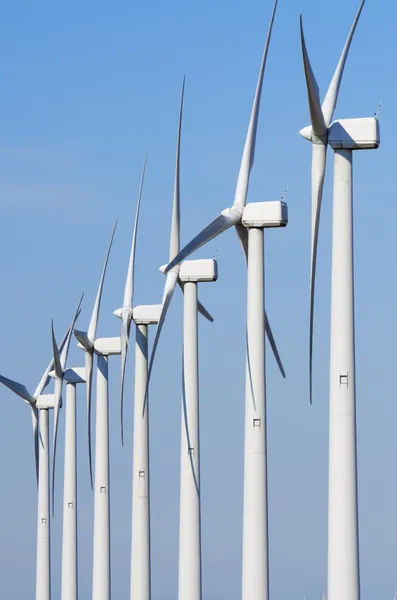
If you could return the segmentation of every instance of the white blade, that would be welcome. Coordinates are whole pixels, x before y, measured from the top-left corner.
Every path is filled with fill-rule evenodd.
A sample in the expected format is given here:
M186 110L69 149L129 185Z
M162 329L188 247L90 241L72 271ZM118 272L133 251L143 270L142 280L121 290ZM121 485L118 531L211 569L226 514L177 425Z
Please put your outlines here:
M252 110L249 126L244 149L236 188L234 205L245 207L248 190L250 173L254 162L257 129L260 106L264 75L267 57L278 0L276 0L274 4L263 55Z
M60 351L61 352L60 356L60 360L62 371L65 371L68 353L69 351L72 334L73 334L74 326L81 312L81 304L84 296L84 292L81 297L74 316L71 324L69 328L65 343L63 347Z
M272 331L267 315L266 310L264 310L265 330L265 335L267 335L272 351L283 378L287 378L285 372L281 359ZM248 262L248 231L245 227L240 224L236 224L236 231L242 247L245 257L247 264Z
M90 322L87 334L88 339L91 344L91 348L93 345L95 340L96 332L98 321L101 299L103 287L108 261L115 232L117 225L117 220L113 229L112 234L108 248L103 269L101 276L96 298Z
M143 413L145 412L150 379L157 348L161 332L170 303L174 292L179 275L178 271L173 271L168 273L165 284L162 302L162 306L159 321L157 325L154 341L149 364L147 381Z
M75 329L74 330L74 335L78 341L83 347L85 350L90 351L93 349L93 346L88 338L87 334L86 332Z
M12 380L0 375L0 382L2 383L16 394L18 395L31 404L34 404L36 400L28 391L24 385Z
M178 130L177 140L176 163L174 183L174 191L173 206L171 230L169 259L170 261L177 256L180 250L180 157L181 135L183 110L185 78L183 80L181 96Z
M123 307L128 307L132 308L133 297L134 279L135 254L136 246L136 240L139 217L140 206L143 188L148 154L146 152L139 191L132 237L132 242L125 288L123 304Z
M36 398L41 395L51 379L48 374L53 370L54 364L54 358L52 357L47 368L44 372L42 377L34 393L34 397ZM65 334L59 346L59 350L62 351L67 339L70 329L68 329Z
M241 220L241 211L232 208L225 211L215 219L205 228L188 244L181 251L167 266L164 273L167 273L174 267L182 262L186 258L202 246L222 233L222 232L231 227Z
M347 58L353 37L363 8L366 0L362 0L346 42L333 77L325 97L322 107L322 112L323 112L326 124L329 128L336 105L338 97L341 82Z
M198 299L198 312L205 318L210 322L214 322L214 318L212 316L206 309L200 301Z
M54 498L55 482L55 464L57 444L57 436L59 420L59 413L62 401L62 385L64 372L61 363L58 347L56 343L53 324L52 321L52 341L54 357L55 380L54 401L54 423L53 446L52 475L52 509L54 515L54 504L55 496Z
M85 351L85 361L86 383L86 391L87 413L88 448L89 463L90 479L91 487L93 490L93 480L92 457L91 420L91 393L92 387L93 365L93 351Z
M59 378L63 378L63 368L61 363L59 351L55 338L55 336L53 324L53 319L51 322L52 344L54 360L54 364L55 376Z
M122 445L124 445L123 422L123 404L124 384L126 361L128 346L128 340L132 316L134 284L135 262L136 241L140 207L147 161L147 154L146 152L141 180L134 224L129 264L128 269L123 304L123 309L121 319L121 386L120 413L121 435Z
M33 405L31 407L32 425L33 429L34 451L35 460L36 478L37 484L38 486L39 468L39 436L38 421L39 417L37 407Z
M124 430L123 407L123 403L124 385L125 375L126 361L129 342L129 337L130 327L132 316L132 312L123 311L121 318L121 386L121 400L120 411L121 437L122 445L124 445Z
M304 36L302 16L300 14L300 24L301 42L307 88L310 114L312 129L314 134L319 137L323 136L327 133L327 129L321 105L319 93L319 88L310 63Z
M326 166L326 158L327 146L320 144L312 144L312 230L311 259L310 301L310 315L309 338L309 363L310 397L310 403L312 403L312 388L313 354L313 339L315 282L317 255L318 237L320 220L322 197Z

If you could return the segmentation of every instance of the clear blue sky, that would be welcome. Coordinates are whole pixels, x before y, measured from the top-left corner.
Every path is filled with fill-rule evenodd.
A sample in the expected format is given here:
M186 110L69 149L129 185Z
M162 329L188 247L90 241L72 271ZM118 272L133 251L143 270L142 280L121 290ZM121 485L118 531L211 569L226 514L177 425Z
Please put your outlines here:
M159 303L164 280L157 267L167 261L178 106L182 76L187 75L182 152L182 242L187 240L232 201L272 1L268 0L133 2L73 1L61 4L44 1L4 3L0 23L1 134L0 141L0 174L1 372L34 388L51 355L50 318L54 317L59 337L66 328L79 295L86 291L80 328L87 325L113 220L120 219L103 299L99 335L118 335L120 323L111 313L122 301L135 203L144 152L150 150L138 241L136 303ZM268 354L268 400L271 591L273 600L316 599L326 587L330 235L332 158L329 154L319 252L315 345L314 407L308 407L308 323L310 227L310 145L296 133L309 121L299 41L299 11L303 10L309 51L323 94L328 84L358 5L358 0L280 0L265 80L256 156L249 200L278 199L288 183L289 226L266 236L266 291L268 311L289 377L283 382ZM392 597L396 580L397 539L396 336L395 222L397 218L395 160L397 82L395 77L397 8L392 2L367 0L347 64L336 117L372 116L382 98L380 150L355 154L355 237L359 493L362 600ZM199 294L216 319L212 326L200 319L203 555L204 600L236 600L240 597L244 378L245 266L236 237L231 231L196 255L219 260L219 282L201 287ZM181 296L176 293L159 350L151 394L153 600L176 598L177 578L181 354ZM0 577L3 598L23 600L33 595L35 572L36 494L29 408L1 386L2 419L0 423L1 493ZM127 444L122 450L119 437L119 360L111 360L111 450L113 598L126 598L129 590L133 361L130 355L126 397ZM84 390L79 391L79 457L80 597L88 599L91 587L93 511L88 477ZM56 517L53 523L53 598L60 598L60 566L63 450L59 450ZM69 364L82 367L83 355L73 347Z

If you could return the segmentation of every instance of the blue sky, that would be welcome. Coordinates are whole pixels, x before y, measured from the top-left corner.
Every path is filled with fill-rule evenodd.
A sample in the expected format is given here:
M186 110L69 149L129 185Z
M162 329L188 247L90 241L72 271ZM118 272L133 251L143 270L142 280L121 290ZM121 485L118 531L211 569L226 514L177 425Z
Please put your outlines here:
M51 355L50 318L54 317L59 337L64 332L81 291L86 291L79 327L88 323L110 231L116 218L119 224L108 272L98 334L118 335L119 323L111 312L121 304L140 172L146 148L149 156L138 241L136 303L159 303L164 280L157 268L168 259L168 248L178 106L182 76L187 74L181 169L182 241L186 241L213 217L231 204L272 2L253 0L133 3L72 0L65 4L14 2L3 6L0 24L1 129L0 148L0 270L2 274L0 371L34 389ZM251 181L249 201L279 199L288 183L289 226L266 234L266 295L268 311L288 375L283 382L268 353L268 435L271 598L318 598L326 585L329 322L331 237L332 158L329 154L320 237L315 336L314 407L308 405L308 325L310 222L310 145L296 133L309 121L299 41L299 11L303 12L309 53L323 94L327 88L359 1L280 0L265 78L255 166ZM352 47L335 116L340 117L372 116L382 98L380 150L355 154L355 200L356 346L360 531L362 599L392 597L396 581L397 531L395 458L397 454L396 425L396 333L395 222L397 218L394 148L397 126L392 116L397 97L395 27L397 8L392 2L367 1ZM212 325L200 319L203 578L205 600L235 600L240 597L244 380L245 266L235 235L228 232L196 255L218 258L219 282L200 287L200 296L216 319ZM181 296L176 293L159 349L151 395L151 440L153 556L153 600L176 598L177 570L181 357ZM2 386L0 436L2 463L0 570L3 594L11 600L24 600L33 593L35 574L36 498L30 416L26 405ZM126 399L127 444L122 450L119 435L119 360L111 360L112 581L114 598L126 597L129 590L133 357L129 358ZM79 391L79 459L80 597L89 597L92 565L92 495L89 488L84 393ZM56 516L53 522L53 598L60 598L60 568L63 450L59 450ZM73 347L68 364L82 367L84 357Z

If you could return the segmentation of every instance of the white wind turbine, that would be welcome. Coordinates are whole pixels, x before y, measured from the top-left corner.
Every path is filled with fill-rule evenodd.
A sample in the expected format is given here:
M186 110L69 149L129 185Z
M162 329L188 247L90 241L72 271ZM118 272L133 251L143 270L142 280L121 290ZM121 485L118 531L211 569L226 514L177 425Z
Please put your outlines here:
M120 337L104 338L96 339L96 333L103 286L109 255L115 232L114 228L106 257L90 322L88 332L74 331L80 347L85 351L86 363L86 385L90 387L87 394L88 406L88 419L90 419L92 369L94 352L97 356L96 424L95 449L94 513L93 560L93 575L92 596L93 600L110 600L111 591L110 568L110 494L109 459L109 402L108 379L108 356L120 354ZM89 426L89 445L91 431Z
M78 555L77 532L77 454L76 431L76 384L85 383L85 368L66 368L66 358L60 354L53 331L54 375L57 382L57 390L61 388L63 380L66 384L65 419L64 480L63 503L62 567L62 573L61 596L62 600L78 600Z
M378 148L379 144L379 126L376 118L349 119L332 121L344 68L351 43L365 0L362 0L323 104L320 103L318 86L310 64L306 47L301 18L301 38L311 120L311 125L299 132L313 144L312 181L312 240L310 326L310 400L312 396L312 366L314 287L319 221L325 171L327 144L334 149L334 170L331 304L329 451L328 572L328 600L360 600L358 522L356 424L355 381L354 306L352 155L353 150Z
M198 405L198 358L197 335L197 312L201 313L205 318L212 322L212 317L197 298L197 281L213 281L217 277L215 260L205 261L188 261L175 269L171 276L167 276L160 313L157 317L158 323L148 370L147 370L147 355L145 359L145 385L142 419L147 412L149 382L160 334L173 293L177 283L184 294L184 334L181 451L180 525L179 572L179 598L201 599L201 546L200 501L199 436ZM180 249L180 146L185 80L183 80L178 128L173 208L170 241L170 260L177 255ZM165 266L159 269L165 272ZM143 388L139 387L140 394ZM140 598L149 596L137 596Z
M132 240L122 308L115 310L114 314L122 320L121 329L121 432L123 441L123 398L125 370L131 324L133 322L136 327L134 413L133 448L132 531L131 566L131 575L130 592L132 600L149 600L151 595L150 542L150 500L149 477L149 419L148 410L143 410L147 382L148 362L148 326L158 323L161 305L151 305L133 306L135 271L135 259L136 241L140 207L147 159L146 154L142 175L133 230Z
M217 280L217 266L214 260L185 261L177 270L177 282L183 291L184 303L182 387L181 442L180 505L179 540L179 574L178 597L182 599L201 600L202 594L201 539L201 500L200 477L199 403L198 366L198 325L197 318L199 312L209 320L213 321L212 317L198 300L197 286L198 282ZM169 260L175 257L180 251L180 154L184 91L184 80L183 83L178 128L174 192ZM162 267L163 273L166 267Z
M49 410L55 408L55 394L42 394L50 381L50 373L54 366L54 360L52 359L44 373L34 393L30 394L24 385L0 375L0 382L26 401L31 406L35 454L36 470L38 486L37 529L36 583L36 600L50 600L51 594L51 566L50 543L50 490L49 467ZM70 342L72 329L69 328L60 345L61 352L66 352ZM80 313L79 307L73 319L73 324Z
M266 62L277 4L276 0L274 5L267 37L237 184L233 206L225 210L199 234L170 262L165 271L170 278L181 263L186 257L230 227L235 227L247 260L248 279L247 284L247 341L245 435L244 462L243 564L242 569L242 600L267 599L269 594L268 569L267 467L266 448L265 361L265 330L268 335L274 352L274 342L270 335L264 307L264 251L263 228L268 227L278 227L287 225L287 206L282 202L251 203L246 205L250 173L253 165L261 95Z

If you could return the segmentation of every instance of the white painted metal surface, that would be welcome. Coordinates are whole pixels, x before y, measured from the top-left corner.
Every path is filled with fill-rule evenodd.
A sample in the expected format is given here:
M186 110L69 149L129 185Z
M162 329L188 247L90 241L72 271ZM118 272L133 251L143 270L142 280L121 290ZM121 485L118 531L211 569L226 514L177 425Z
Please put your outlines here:
M180 507L179 540L179 573L178 596L179 600L201 600L202 596L201 530L200 497L200 450L199 427L199 391L198 368L197 282L187 282L184 286L184 312L182 400L181 433ZM181 264L181 273L184 264Z
M44 408L39 410L39 430L40 434L39 447L39 470L38 493L38 511L37 534L37 560L36 583L36 600L50 600L51 596L51 577L50 532L50 492L49 469L49 414L48 409Z
M329 145L334 149L362 150L369 149L378 149L380 142L380 135L378 118L373 117L368 118L342 119L334 121L329 129L328 140Z
M218 276L217 262L213 259L202 259L200 260L188 260L183 262L180 267L179 277L182 282L209 282L216 281Z
M77 600L78 596L78 559L77 536L77 467L76 444L76 383L67 382L66 387L65 416L65 443L64 476L63 517L62 558L62 571L61 594L62 600Z
M264 286L264 252L263 229L251 228L248 232L248 271L247 294L247 333L245 431L244 460L243 551L242 564L242 600L268 600L269 596L267 479L266 430L265 359Z
M347 150L335 151L334 176L332 258L331 335L330 372L329 471L328 559L328 600L360 600L359 569L357 472L355 384L353 245L352 166L352 152Z
M108 415L109 411L108 398L108 358L99 354L97 358L97 395L96 418L95 465L94 490L94 527L93 572L92 600L110 600L111 596L110 565L110 512L109 489L110 482L109 473L109 432Z
M269 201L265 202L248 203L244 209L242 217L242 224L246 227L256 227L260 228L275 227L285 227L288 222L288 211L287 204L282 201Z
M148 367L148 324L142 324L136 326L135 360L134 420L133 443L132 520L131 574L130 587L130 600L150 600L151 594L150 532L150 510L149 447L149 403L143 411L145 401Z

